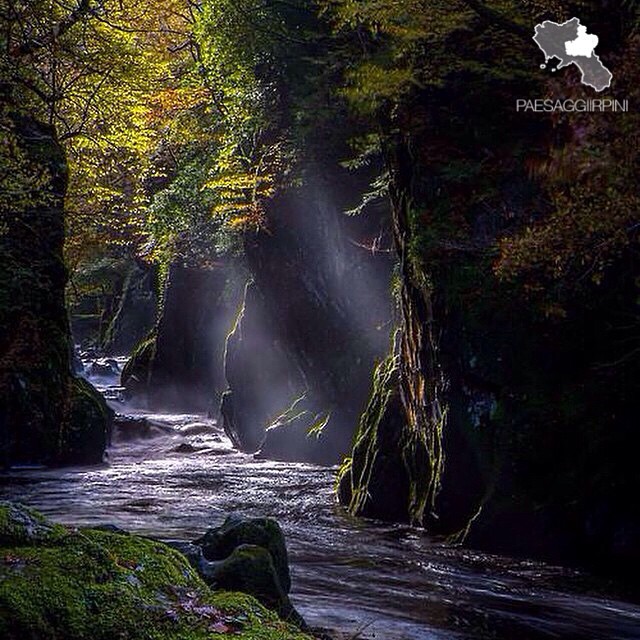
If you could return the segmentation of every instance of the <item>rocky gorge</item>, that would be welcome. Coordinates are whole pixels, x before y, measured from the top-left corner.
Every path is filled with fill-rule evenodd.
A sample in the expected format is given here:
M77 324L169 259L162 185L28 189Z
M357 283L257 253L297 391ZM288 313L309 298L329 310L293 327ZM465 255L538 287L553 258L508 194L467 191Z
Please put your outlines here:
M551 76L532 62L534 25L577 15L598 32L616 100L638 97L638 3L476 2L258 2L254 0L174 0L141 4L134 0L48 0L44 3L13 2L0 15L0 467L0 631L9 637L302 637L310 633L393 640L440 639L636 638L640 627L637 604L640 527L637 417L640 379L638 114L519 113L513 99L532 93L581 101L589 90L571 70Z

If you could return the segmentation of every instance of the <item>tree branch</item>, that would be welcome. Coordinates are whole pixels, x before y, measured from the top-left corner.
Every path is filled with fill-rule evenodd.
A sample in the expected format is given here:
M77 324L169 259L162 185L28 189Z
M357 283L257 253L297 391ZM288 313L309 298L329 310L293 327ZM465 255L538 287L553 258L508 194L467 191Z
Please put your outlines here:
M24 43L12 51L13 57L23 57L34 53L62 36L76 24L86 16L94 12L98 9L92 6L92 0L81 0L76 8L63 20L53 27L50 36L43 40L37 40L33 39Z

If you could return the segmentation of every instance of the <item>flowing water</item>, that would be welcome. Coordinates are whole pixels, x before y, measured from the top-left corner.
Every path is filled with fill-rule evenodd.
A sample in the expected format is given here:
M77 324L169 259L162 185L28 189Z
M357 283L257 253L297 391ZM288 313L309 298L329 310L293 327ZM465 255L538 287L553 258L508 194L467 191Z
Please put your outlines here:
M229 512L274 517L284 526L292 570L294 603L312 626L338 630L351 638L395 640L460 639L531 640L550 638L597 640L640 639L640 606L608 595L596 582L581 573L536 562L511 560L432 542L419 530L350 518L335 504L332 491L335 469L314 466L258 460L234 450L220 427L203 416L156 414L117 403L116 376L92 379L121 414L146 417L154 428L141 439L114 439L107 464L95 468L23 469L4 473L0 478L0 499L20 500L62 522L79 525L112 523L126 529L164 539L193 539L209 527L219 525Z

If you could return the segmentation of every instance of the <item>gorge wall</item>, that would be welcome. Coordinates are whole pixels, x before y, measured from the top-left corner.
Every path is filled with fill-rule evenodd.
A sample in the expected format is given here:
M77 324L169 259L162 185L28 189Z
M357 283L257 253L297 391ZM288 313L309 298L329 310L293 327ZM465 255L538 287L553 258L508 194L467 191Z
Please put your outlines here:
M220 397L226 386L222 365L225 338L235 315L239 292L231 269L223 265L210 269L173 264L169 269L159 300L155 327L138 345L122 373L122 383L130 395L154 408L169 410L215 411Z
M67 275L63 260L64 224L64 199L67 182L67 167L65 157L52 129L32 119L14 116L15 145L36 170L45 172L43 180L28 197L32 201L6 214L0 240L0 462L5 465L42 463L51 464L101 462L109 436L111 413L102 398L89 383L72 375L70 361L72 346L64 298Z
M571 122L551 126L543 120L520 119L508 110L489 106L502 91L500 81L484 83L472 106L462 97L474 77L450 75L444 88L422 92L388 127L408 133L387 137L395 241L401 273L400 321L393 351L375 373L372 397L362 418L351 458L342 467L338 492L340 501L354 514L418 524L437 535L494 551L625 572L639 560L640 512L633 498L640 487L640 475L632 453L639 444L637 428L640 364L637 353L639 263L636 251L625 242L607 261L598 278L593 276L598 253L587 263L559 255L554 263L567 265L561 279L537 267L548 258L543 252L510 258L537 266L512 278L499 277L500 238L519 232L518 222L532 225L549 213L549 179L531 171L532 156L543 157L552 145L567 144L566 161L575 165L584 159ZM614 175L599 173L596 184L584 179L582 186L596 199L604 186L617 184ZM563 242L586 247L585 237L562 228ZM585 199L582 212L567 215L588 215L590 203ZM537 251L554 251L551 239ZM562 188L554 175L551 190Z
M375 358L381 356L388 344L390 262L387 255L370 251L360 241L364 238L374 238L380 231L380 217L374 216L367 220L351 220L343 214L354 186L345 175L323 173L321 180L315 173L303 187L287 191L268 203L266 228L245 236L244 249L252 281L246 290L243 310L227 342L225 368L229 388L221 404L225 428L238 447L272 458L336 463L347 452L368 391L369 377Z

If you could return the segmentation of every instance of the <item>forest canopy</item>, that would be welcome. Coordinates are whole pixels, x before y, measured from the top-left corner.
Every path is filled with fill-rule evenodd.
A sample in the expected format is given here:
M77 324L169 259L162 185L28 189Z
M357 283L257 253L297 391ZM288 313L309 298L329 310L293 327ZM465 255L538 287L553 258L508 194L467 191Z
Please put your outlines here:
M637 117L589 119L554 117L536 147L523 149L513 140L511 160L525 166L546 197L538 197L534 212L506 212L515 219L505 232L478 247L469 209L507 207L500 194L469 181L482 173L490 184L493 163L455 149L458 141L431 126L437 118L423 109L433 95L454 95L461 81L475 87L480 80L505 101L514 87L527 83L551 94L558 89L558 80L541 81L536 72L530 25L546 16L567 17L570 9L555 2L354 2L350 0L273 2L262 0L177 0L150 2L132 0L3 0L1 19L2 130L3 198L5 212L37 195L42 169L31 166L21 155L8 112L18 111L51 125L66 151L69 164L66 259L72 272L97 254L129 253L165 265L176 259L205 263L233 246L233 237L265 224L262 205L284 186L300 179L300 160L309 156L316 135L340 136L339 123L349 123L351 151L342 159L353 166L380 163L399 126L405 135L430 137L429 172L458 192L449 199L448 211L416 211L436 249L483 250L499 279L522 282L531 292L554 283L568 289L585 278L598 282L614 256L637 237L637 194L633 186L637 163ZM637 91L638 5L630 2L621 10L622 20L615 28L619 60L628 60L618 90L633 99ZM364 204L386 195L388 175L382 168ZM601 172L615 172L603 192ZM578 94L581 89L574 81L568 93ZM582 5L582 16L598 11Z

